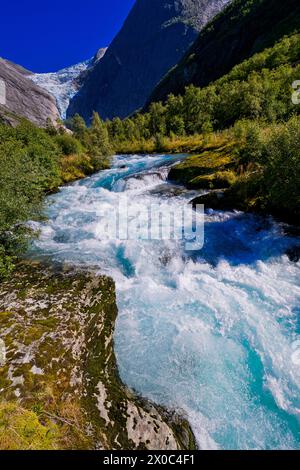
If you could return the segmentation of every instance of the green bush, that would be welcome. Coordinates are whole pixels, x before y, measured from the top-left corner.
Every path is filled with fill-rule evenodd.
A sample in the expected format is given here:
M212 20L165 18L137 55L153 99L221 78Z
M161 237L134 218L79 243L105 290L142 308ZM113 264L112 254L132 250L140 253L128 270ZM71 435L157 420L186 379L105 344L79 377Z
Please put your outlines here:
M82 146L80 142L76 138L71 135L67 134L63 134L65 135L59 135L55 137L55 141L57 144L63 155L67 156L82 153Z
M264 128L257 123L239 123L236 129L242 137L243 141L240 151L240 161L252 166L252 170L248 170L248 177L240 180L239 184L244 187L246 191L259 199L261 208L276 212L287 217L291 216L299 222L300 196L300 117L296 116L285 123L281 124L276 124Z
M285 124L279 126L275 126L270 134L266 139L261 158L261 163L264 168L264 178L263 183L270 206L293 213L299 214L300 206L300 117L294 117Z
M87 140L87 148L89 156L92 158L93 165L96 170L101 170L110 167L110 157L113 153L113 149L111 145L108 130L105 124L101 119L97 113L93 113L92 125L88 131Z
M14 262L19 253L23 250L32 234L31 230L23 224L28 220L38 218L41 213L43 200L45 191L56 189L60 181L59 158L59 150L52 138L43 130L37 128L29 123L24 121L15 129L0 124L0 278L10 273Z

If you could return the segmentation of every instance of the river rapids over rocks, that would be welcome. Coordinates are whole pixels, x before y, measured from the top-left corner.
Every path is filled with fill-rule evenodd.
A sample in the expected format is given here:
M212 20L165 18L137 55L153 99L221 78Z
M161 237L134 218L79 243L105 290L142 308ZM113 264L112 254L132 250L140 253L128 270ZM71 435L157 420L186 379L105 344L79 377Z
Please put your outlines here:
M115 336L115 346L121 378L128 386L159 404L181 411L187 416L193 428L200 449L300 449L300 263L290 261L285 253L297 244L297 239L287 236L282 226L271 219L235 212L206 211L204 247L195 251L187 251L183 240L103 240L98 236L102 209L113 210L126 195L131 206L142 204L146 207L161 202L171 207L188 207L195 194L167 181L168 167L185 156L166 155L142 156L115 156L113 167L62 189L59 193L49 197L48 220L35 225L41 231L31 250L32 256L92 267L113 277L116 283L119 313Z

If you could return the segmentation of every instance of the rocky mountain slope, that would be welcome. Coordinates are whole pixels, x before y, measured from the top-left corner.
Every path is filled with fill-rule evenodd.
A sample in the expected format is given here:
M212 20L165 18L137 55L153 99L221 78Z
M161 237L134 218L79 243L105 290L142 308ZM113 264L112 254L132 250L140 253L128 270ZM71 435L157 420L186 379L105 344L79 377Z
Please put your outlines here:
M85 73L88 70L94 67L102 58L106 52L106 48L101 48L93 58L69 67L62 69L57 72L36 74L29 75L29 77L39 86L46 90L55 97L58 108L62 119L66 119L66 112L70 102L73 97L79 90L84 81Z
M34 83L28 78L30 72L15 64L4 59L0 58L0 79L2 84L5 88L5 100L2 100L0 106L0 119L8 123L13 125L18 122L18 118L23 117L29 120L35 124L42 127L45 126L48 118L54 123L59 118L59 114L54 97Z
M194 438L187 422L137 397L122 384L119 377L113 347L113 335L117 312L114 282L109 278L64 267L51 268L24 262L14 274L13 278L0 284L0 446L2 450L21 449L135 449L174 450L194 447Z
M199 86L204 86L229 72L235 65L250 57L255 53L273 45L282 36L299 30L300 24L300 5L298 0L250 0L235 0L206 27L178 65L164 78L151 95L147 103L163 100L171 93L179 94L184 91L185 86L192 84Z
M154 87L170 68L176 64L196 38L198 33L207 22L211 18L220 11L229 0L137 0L121 30L108 49L103 59L87 74L84 85L80 91L73 99L68 110L68 116L80 113L88 123L93 111L98 111L103 118L125 117L143 106Z

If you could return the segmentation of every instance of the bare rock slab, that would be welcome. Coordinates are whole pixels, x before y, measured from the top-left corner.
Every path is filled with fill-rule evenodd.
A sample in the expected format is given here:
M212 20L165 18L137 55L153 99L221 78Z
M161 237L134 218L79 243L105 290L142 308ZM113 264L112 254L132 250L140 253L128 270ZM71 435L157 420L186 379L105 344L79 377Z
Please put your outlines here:
M93 273L76 271L69 268L56 269L30 263L21 264L12 278L0 284L0 338L5 346L6 360L0 367L0 409L5 403L35 413L41 425L55 426L56 436L52 448L91 449L144 449L165 450L186 449L195 447L193 435L187 422L183 419L137 397L123 385L119 377L114 350L113 337L117 311L114 281L106 276L98 276ZM0 421L0 447L1 443L1 419Z

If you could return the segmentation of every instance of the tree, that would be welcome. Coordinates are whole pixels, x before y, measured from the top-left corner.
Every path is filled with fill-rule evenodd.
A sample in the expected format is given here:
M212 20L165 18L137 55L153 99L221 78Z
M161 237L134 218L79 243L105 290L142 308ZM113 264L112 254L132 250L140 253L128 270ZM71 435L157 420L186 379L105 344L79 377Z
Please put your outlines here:
M57 188L60 182L59 168L58 164L59 158L59 151L53 139L44 129L35 128L30 122L24 121L15 129L0 125L0 278L4 277L12 270L15 259L24 248L32 233L26 224L26 221L38 218L41 213L43 198L46 190Z
M101 119L98 113L94 112L91 126L88 132L88 151L90 156L94 159L94 164L96 161L96 168L100 170L109 166L110 161L109 157L113 154L113 150L110 142L108 130L105 124Z
M87 132L87 127L84 120L79 114L75 114L71 120L69 122L70 129L72 130L76 138L80 140L82 144L85 144L86 140Z
M149 127L151 135L154 136L158 134L165 135L166 131L166 122L165 115L166 109L161 102L157 102L159 103L152 103L150 107L149 114Z

